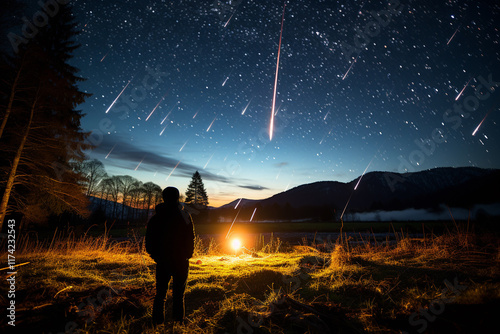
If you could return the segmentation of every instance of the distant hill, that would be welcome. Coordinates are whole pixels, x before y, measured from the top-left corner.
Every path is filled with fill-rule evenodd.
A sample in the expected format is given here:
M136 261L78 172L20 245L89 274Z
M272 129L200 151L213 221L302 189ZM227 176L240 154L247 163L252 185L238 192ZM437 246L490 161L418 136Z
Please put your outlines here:
M421 208L432 209L444 204L451 206L466 207L471 207L476 204L500 203L500 170L494 169L484 169L473 167L462 167L458 168L438 168L412 173L371 172L364 175L355 191L356 185L361 177L346 183L334 181L324 181L301 185L263 200L254 200L242 199L238 206L249 209L254 207L269 208L275 208L284 207L296 209L310 207L327 207L342 210L352 194L348 209L352 212L363 212L379 210L401 210L409 208ZM223 209L235 208L239 199L218 208Z

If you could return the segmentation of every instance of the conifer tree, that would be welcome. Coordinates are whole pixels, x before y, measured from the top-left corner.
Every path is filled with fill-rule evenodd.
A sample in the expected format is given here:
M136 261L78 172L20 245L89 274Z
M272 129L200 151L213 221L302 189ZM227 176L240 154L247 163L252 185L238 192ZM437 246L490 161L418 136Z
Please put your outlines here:
M190 183L186 192L186 197L185 202L188 204L207 206L209 204L207 195L201 176L197 170L193 175Z
M86 216L88 202L83 193L81 176L73 167L75 163L83 160L84 156L83 151L91 147L84 142L88 134L83 132L80 126L80 120L84 115L75 107L83 102L90 95L80 91L77 84L84 80L76 75L79 70L68 63L73 53L79 46L74 39L78 33L70 5L60 5L57 14L50 18L44 27L40 27L37 34L25 44L20 44L18 52L1 58L1 67L3 72L3 80L0 87L0 118L2 125L2 135L0 139L0 196L0 225L8 211L21 211L27 216L39 221L50 214L59 214L66 211L71 211Z

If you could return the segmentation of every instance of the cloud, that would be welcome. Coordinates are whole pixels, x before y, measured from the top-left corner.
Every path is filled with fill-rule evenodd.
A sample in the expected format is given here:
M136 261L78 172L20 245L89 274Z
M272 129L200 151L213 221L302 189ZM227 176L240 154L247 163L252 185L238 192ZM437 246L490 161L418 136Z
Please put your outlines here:
M238 185L238 187L246 189L255 190L268 190L269 188L258 185Z
M234 183L226 177L218 175L205 171L201 167L182 162L166 154L159 154L153 151L154 146L145 149L123 140L119 136L111 137L107 136L100 145L91 152L96 155L102 156L102 160L106 159L106 164L116 167L133 171L137 168L144 171L156 172L162 170L169 172L176 167L176 176L183 176L191 178L193 173L198 169L204 180L209 180L226 183ZM162 149L158 147L158 152Z
M289 165L289 163L287 162L280 162L282 163L277 163L273 165L276 167L283 167Z

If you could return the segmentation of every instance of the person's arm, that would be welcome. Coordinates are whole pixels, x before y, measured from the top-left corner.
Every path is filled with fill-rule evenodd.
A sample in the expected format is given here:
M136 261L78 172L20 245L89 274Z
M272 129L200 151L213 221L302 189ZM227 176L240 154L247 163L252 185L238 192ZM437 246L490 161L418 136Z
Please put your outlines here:
M155 258L155 250L156 246L155 245L156 231L155 216L153 216L150 220L147 225L145 240L145 244L147 253L153 258L153 261Z
M193 221L191 215L189 215L189 219L190 223L188 224L187 243L187 257L188 259L192 257L193 256L194 248L194 237L195 239L194 226Z

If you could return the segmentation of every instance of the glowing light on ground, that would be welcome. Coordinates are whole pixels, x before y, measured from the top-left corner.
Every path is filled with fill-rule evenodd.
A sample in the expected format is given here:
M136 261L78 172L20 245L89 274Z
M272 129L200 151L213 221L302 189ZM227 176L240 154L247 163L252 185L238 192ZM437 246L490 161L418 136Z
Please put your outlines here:
M236 251L237 251L242 248L242 243L240 239L239 239L236 238L231 241L231 247Z

